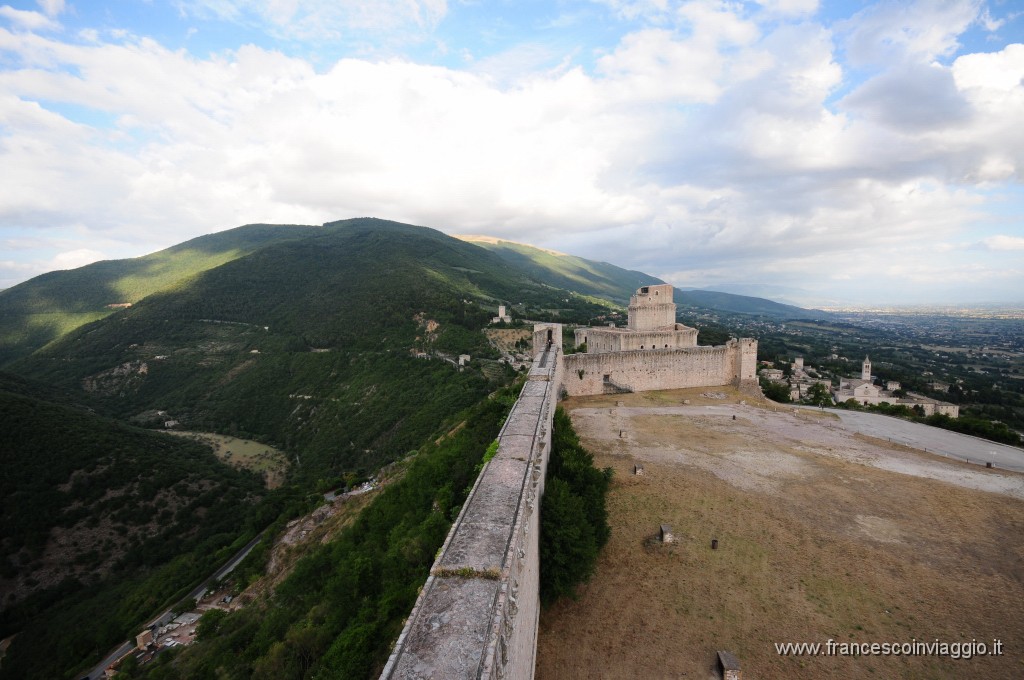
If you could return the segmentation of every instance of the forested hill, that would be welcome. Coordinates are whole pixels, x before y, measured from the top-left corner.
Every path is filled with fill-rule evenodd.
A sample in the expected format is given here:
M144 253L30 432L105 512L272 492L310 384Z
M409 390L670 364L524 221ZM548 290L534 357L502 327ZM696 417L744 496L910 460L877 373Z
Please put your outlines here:
M275 243L206 271L171 289L150 295L133 306L88 324L11 366L16 372L102 397L115 412L129 418L160 409L187 427L267 440L296 453L295 475L310 482L354 470L367 472L415 447L443 418L472 404L495 387L503 369L484 371L480 360L496 356L481 333L500 302L515 303L516 314L586 321L606 309L574 293L542 285L492 253L433 230L374 219L359 219L327 224L316 235ZM415 355L456 357L464 352L475 358L461 373L444 360L425 360Z
M664 283L664 281L639 271L628 270L605 262L596 262L582 258L511 241L482 236L463 235L456 237L487 249L542 283L614 301L625 306L631 296L640 286Z
M261 478L220 463L206 446L137 428L98 415L48 387L0 373L0 454L3 521L0 531L0 593L0 638L21 632L2 666L3 678L52 677L107 649L158 607L169 605L242 543L262 526L255 513L265 492ZM62 403L45 398L54 394Z
M0 292L0 366L27 355L55 339L87 322L102 318L116 311L118 305L137 302L150 294L172 288L199 273L248 254L269 244L309 236L322 231L322 227L254 224L199 237L143 257L98 262L71 270L49 272Z

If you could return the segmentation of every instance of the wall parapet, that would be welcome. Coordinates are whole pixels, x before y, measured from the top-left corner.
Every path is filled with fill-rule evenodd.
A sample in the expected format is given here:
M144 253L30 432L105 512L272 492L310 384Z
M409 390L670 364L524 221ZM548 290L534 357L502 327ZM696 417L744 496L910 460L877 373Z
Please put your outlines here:
M539 606L539 507L550 449L553 417L562 378L560 343L553 343L536 356L529 377L499 434L497 454L484 466L445 541L381 676L382 680L417 678L490 680L500 678L533 679Z

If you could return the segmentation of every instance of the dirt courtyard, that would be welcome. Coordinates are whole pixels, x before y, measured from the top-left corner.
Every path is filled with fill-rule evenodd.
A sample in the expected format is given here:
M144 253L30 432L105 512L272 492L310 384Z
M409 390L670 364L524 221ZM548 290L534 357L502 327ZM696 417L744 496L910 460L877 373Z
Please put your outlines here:
M829 414L772 407L725 387L572 399L563 403L598 467L613 467L615 474L608 499L612 537L600 556L595 576L580 589L578 601L562 600L541 614L536 673L539 680L595 678L715 678L717 649L734 653L746 678L911 678L1024 677L1024 475L955 462L839 430ZM884 656L780 656L774 643L822 643L842 643L985 643L1002 642L1002 655L954 659L950 655ZM655 539L660 524L671 525L677 542L663 546ZM632 474L637 462L645 467L642 477Z

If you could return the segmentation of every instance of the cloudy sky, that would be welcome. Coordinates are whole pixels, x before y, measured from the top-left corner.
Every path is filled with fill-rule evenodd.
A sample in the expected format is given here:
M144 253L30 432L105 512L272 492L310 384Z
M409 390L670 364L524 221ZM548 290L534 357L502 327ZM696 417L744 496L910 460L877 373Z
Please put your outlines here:
M252 222L311 223L371 215L462 233L490 234L643 270L678 285L752 291L806 303L1024 302L1024 6L1016 0L833 1L829 0L564 0L559 2L446 0L16 0L0 7L0 289L49 270L151 252L188 238Z

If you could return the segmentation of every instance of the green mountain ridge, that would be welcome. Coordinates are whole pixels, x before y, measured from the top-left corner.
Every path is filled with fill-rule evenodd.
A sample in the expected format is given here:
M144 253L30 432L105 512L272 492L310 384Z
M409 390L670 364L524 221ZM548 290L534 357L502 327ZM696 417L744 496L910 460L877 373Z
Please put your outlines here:
M631 294L641 286L664 283L664 281L639 271L628 270L605 262L597 262L508 240L472 235L460 235L456 237L489 250L508 262L518 267L535 279L553 287L574 290L582 294L608 299L622 305L627 305Z
M429 229L368 218L329 223L311 236L277 242L200 273L173 288L149 295L133 306L83 326L10 366L17 372L70 389L85 388L124 418L153 410L166 411L183 426L268 441L300 454L296 474L309 482L354 470L368 472L410 450L445 417L476 402L495 386L480 369L480 359L498 358L482 334L499 300L516 300L523 315L556 314L585 321L606 308L577 294L539 283L491 252ZM416 354L455 356L468 353L477 360L461 373L445 361L425 361Z
M150 294L170 289L198 274L271 244L318 233L323 228L314 226L255 224L198 237L158 252L137 258L101 261L75 269L49 272L18 285L0 291L0 367L24 356L86 323L108 316L117 310L110 305L136 303Z

